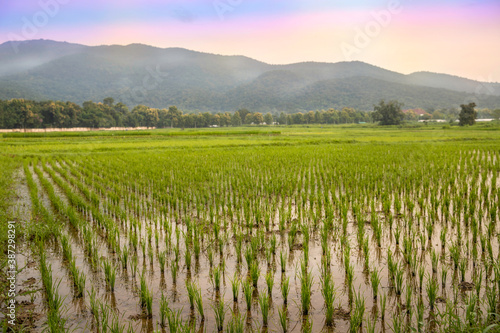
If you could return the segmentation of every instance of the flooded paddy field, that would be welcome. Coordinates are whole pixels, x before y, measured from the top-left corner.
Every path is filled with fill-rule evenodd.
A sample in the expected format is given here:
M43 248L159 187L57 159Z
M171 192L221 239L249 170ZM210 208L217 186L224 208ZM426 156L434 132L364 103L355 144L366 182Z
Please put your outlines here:
M500 146L496 132L480 134L481 140L465 140L462 131L451 141L449 131L444 136L414 133L410 139L399 132L382 133L378 141L364 142L347 137L334 141L323 128L316 133L298 131L270 137L210 138L199 148L188 138L152 138L155 144L132 138L102 138L92 144L82 139L86 148L79 152L74 136L70 152L61 139L36 142L2 141L10 155L2 155L5 170L11 170L9 216L16 224L18 330L32 332L257 332L451 332L499 330L500 270L499 256ZM377 130L365 133L375 139Z

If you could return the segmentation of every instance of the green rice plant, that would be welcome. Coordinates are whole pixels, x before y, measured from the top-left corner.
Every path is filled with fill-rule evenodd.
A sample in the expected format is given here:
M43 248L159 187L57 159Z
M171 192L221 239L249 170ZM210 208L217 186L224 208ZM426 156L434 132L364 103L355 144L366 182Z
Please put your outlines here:
M334 322L334 307L335 297L336 293L334 283L330 272L323 274L321 282L321 289L325 305L325 324L328 326L333 326Z
M275 234L274 233L270 240L270 250L273 255L277 253L276 252L277 239Z
M128 247L124 247L121 252L121 253L120 257L123 269L127 269L127 265L129 256L129 251Z
M76 270L77 271L73 273L74 281L74 283L76 287L76 292L75 296L78 297L82 297L84 293L86 281L86 277L84 272Z
M464 282L465 280L466 271L467 267L467 260L466 258L462 258L464 259L460 260L459 265L460 274L461 278L461 282Z
M398 312L392 319L392 324L391 328L394 333L400 333L405 332L404 322L403 321Z
M417 332L421 333L422 331L423 333L424 325L424 309L425 311L424 305L422 301L419 301L417 305Z
M213 267L213 252L211 247L209 247L207 251L207 255L209 260L209 264L210 268Z
M263 292L259 293L258 301L260 306L261 311L263 320L263 326L267 328L268 322L268 317L270 306L270 299L267 293Z
M235 272L234 275L233 279L231 281L232 291L233 297L233 301L236 302L238 301L239 287L240 289L241 280L238 276L237 272Z
M437 271L438 261L438 257L434 249L433 249L431 254L431 258L432 268L433 273L436 273Z
M245 250L244 256L246 261L248 270L250 270L252 264L254 260L254 252L253 252L251 247L247 247Z
M423 287L423 280L425 272L425 268L422 266L420 266L418 270L419 289L420 293L422 293Z
M116 269L112 263L105 259L103 262L105 277L106 282L111 291L114 291L116 276Z
M286 263L287 259L286 254L284 254L281 250L280 252L280 265L282 274L284 274L286 270Z
M258 281L260 274L260 270L258 262L253 261L250 267L250 277L251 277L254 288L257 288Z
M160 297L159 305L160 309L159 316L160 314L160 323L161 327L165 327L167 322L168 312L170 311L168 301L166 297L163 293L163 290Z
M281 293L283 298L283 302L285 306L287 305L289 292L290 290L289 277L288 277L284 279L283 278L281 285Z
M178 263L174 261L175 262L172 262L170 266L171 270L172 281L175 286L176 282L176 281L178 269Z
M351 295L352 294L354 278L354 267L353 265L349 265L346 271L346 276L348 291L349 295Z
M196 286L194 282L186 281L186 289L188 294L188 298L191 310L194 310L195 296L196 290Z
M282 330L283 333L284 333L288 332L288 322L286 306L278 309L279 319L280 326Z
M203 302L201 293L201 289L200 287L196 287L194 293L194 297L196 308L200 316L202 321L204 321L205 318L204 313Z
M253 292L254 288L250 281L246 280L242 282L242 287L245 298L246 305L247 307L247 311L251 311L252 299Z
M497 287L494 283L493 287L487 289L486 295L487 301L487 322L490 324L494 322L497 317L497 306L498 298Z
M374 270L370 272L370 277L373 294L373 298L376 299L377 299L378 293L378 289L380 284L381 278L380 280L379 272L376 270Z
M151 317L152 315L152 302L153 298L152 293L148 287L147 284L144 272L143 272L141 276L140 285L140 294L139 301L141 308L145 309L148 316Z
M213 286L216 291L218 291L220 290L221 280L221 273L219 265L218 267L215 267L212 273L211 279L212 283Z
M436 298L437 298L438 284L432 277L428 276L426 287L426 289L429 305L432 312L434 310Z
M233 311L231 319L228 323L226 330L229 333L242 333L244 332L245 324L245 316L244 316L239 313L234 313Z
M188 248L185 253L185 261L186 269L189 271L191 268L191 261L192 259L191 252Z
M376 323L376 317L375 320L372 320L371 316L367 316L369 317L366 320L366 329L367 333L375 333Z
M313 324L312 317L308 316L302 321L302 333L312 333Z
M163 252L158 253L158 259L160 267L161 274L164 274L166 261L166 257L167 255L165 251L161 251Z
M381 318L383 322L385 320L385 316L387 301L387 295L384 293L380 300L381 314Z
M272 271L273 270L271 270L267 272L265 277L267 288L267 292L268 290L269 297L272 297L272 293L274 282L274 275Z
M300 292L301 300L301 306L302 314L306 316L309 312L309 309L311 304L311 300L312 288L313 280L311 272L307 271L307 269L304 262L302 262L302 269L299 276L301 288Z
M442 268L441 275L442 288L444 289L446 285L447 278L447 274L448 272L447 268L443 266Z
M354 308L351 314L350 325L349 332L356 333L357 333L362 325L365 309L365 302L364 297L360 296L359 291L355 295Z
M411 287L407 285L406 288L406 311L410 318L411 318L412 304L412 299L413 291Z
M97 298L97 296L93 285L90 292L87 292L89 296L89 300L90 308L92 315L96 318L96 322L99 315L99 301Z
M186 331L186 329L184 325L184 322L181 316L181 313L182 309L177 310L179 311L173 311L171 310L167 311L167 318L169 330L170 333L182 333Z
M401 295L402 291L403 279L403 275L404 273L403 268L398 265L396 265L395 280L395 291L396 295Z
M219 300L215 305L212 305L214 312L217 330L220 332L223 331L225 316L226 310L225 305L223 300Z

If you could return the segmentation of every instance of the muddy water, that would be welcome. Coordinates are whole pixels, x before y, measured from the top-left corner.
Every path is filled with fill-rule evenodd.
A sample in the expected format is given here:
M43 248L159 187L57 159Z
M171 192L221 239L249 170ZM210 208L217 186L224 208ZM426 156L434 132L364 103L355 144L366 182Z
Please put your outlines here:
M150 262L148 245L144 254L140 246L137 251L138 265L137 273L132 275L132 269L123 270L119 264L117 256L108 252L102 235L97 236L100 241L99 250L102 256L112 259L118 268L115 292L109 291L106 286L102 269L93 269L82 250L83 246L76 230L66 227L65 231L70 237L77 266L87 274L87 292L92 285L97 291L99 298L107 303L123 317L123 322L131 324L134 331L151 332L156 328L159 320L159 299L162 292L168 297L170 306L174 310L182 309L182 317L187 321L191 321L202 331L212 332L216 330L212 304L219 299L224 299L227 306L226 323L230 315L230 310L239 311L248 316L248 330L260 330L262 325L261 313L256 300L257 292L266 292L267 288L264 277L268 269L265 258L259 256L261 273L251 312L247 312L241 289L238 302L233 304L230 281L235 271L239 272L245 277L247 273L246 265L237 263L232 241L225 246L222 256L214 252L214 265L225 262L225 272L221 291L217 293L210 282L211 270L206 253L202 252L199 263L192 257L192 266L189 270L184 264L185 243L182 237L180 241L181 256L179 272L175 284L170 273L170 265L174 256L169 254L165 274L160 273L157 253L165 250L165 233L161 229L158 249L153 245L153 262ZM57 246L53 246L48 252L48 259L53 268L54 279L61 279L59 294L66 295L65 304L66 312L62 315L69 319L68 326L78 331L93 331L94 323L90 313L88 295L80 299L73 299L72 288L65 263ZM370 242L370 268L380 270L382 279L379 294L388 294L386 318L386 322L381 322L381 317L378 313L377 331L390 331L388 327L397 305L404 305L404 296L397 297L388 279L387 262L387 251L389 247L397 259L402 258L401 247L395 244L393 233L385 225L381 248ZM344 332L348 330L349 321L339 316L335 321L335 327L327 330L324 326L323 300L320 289L321 249L318 233L311 233L309 260L309 267L313 276L312 303L309 319L313 324L313 332L327 331ZM378 307L372 296L370 284L364 268L364 260L356 240L357 226L351 217L347 230L352 247L351 258L355 273L354 290L364 296L366 309L365 313L375 313ZM300 312L300 282L298 275L301 260L303 256L301 250L292 250L289 255L286 274L290 279L291 289L289 297L288 313L290 332L300 332L304 321ZM331 270L337 291L336 303L343 313L348 313L350 309L341 250L338 242L330 240L330 248L332 252ZM436 223L432 238L426 241L425 250L421 250L418 242L414 243L427 272L431 272L430 248L435 249L442 261L450 265L451 261L448 254L441 251L441 223ZM196 281L201 287L206 319L202 324L199 316L190 309L185 284L189 280ZM139 281L141 272L145 273L149 287L153 290L153 318L143 318L138 296ZM278 309L283 305L279 287L282 276L278 268L274 276L274 284L268 331L280 331ZM445 288L440 288L438 295L444 299L452 297L452 280L453 274L450 268ZM155 222L143 219L139 233L143 240L147 238L146 225L152 226L155 231ZM286 231L282 237L278 235L278 249L288 252ZM120 239L122 249L128 242L128 235L122 231ZM469 263L465 281L471 281L472 263ZM448 230L449 239L455 239L457 234L449 225ZM365 227L367 236L372 239L371 225L367 223ZM270 269L275 269L279 264L276 256ZM492 246L497 252L498 246L497 240L492 240ZM414 305L419 297L418 290L412 301ZM424 290L422 300L427 306L427 298ZM394 228L398 222L402 227L406 221L394 221ZM427 218L425 211L417 212L422 214L422 221ZM179 225L180 231L186 231L185 226ZM384 221L383 215L379 214L379 220ZM300 235L295 243L302 242ZM204 250L208 244L201 244ZM485 296L483 286L481 296ZM175 230L175 225L172 221L171 225ZM411 283L405 280L404 285ZM61 196L65 195L61 192L57 192ZM465 292L462 297L471 292Z

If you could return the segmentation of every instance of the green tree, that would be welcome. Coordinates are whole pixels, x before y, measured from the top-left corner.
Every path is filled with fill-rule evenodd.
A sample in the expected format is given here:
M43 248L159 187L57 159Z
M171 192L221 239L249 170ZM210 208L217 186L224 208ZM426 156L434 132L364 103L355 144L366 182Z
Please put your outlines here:
M264 122L268 125L272 125L273 123L273 115L272 117L271 113L266 113L266 115L264 117Z
M245 122L243 123L248 124L254 123L254 117L252 113L247 113L245 117Z
M231 125L235 127L240 126L241 126L242 122L242 120L239 112L237 111L236 111L231 118Z
M475 110L476 104L474 103L470 103L466 105L463 105L465 104L460 105L461 109L459 116L459 124L460 126L469 125L474 125L477 114L477 111Z
M242 109L240 109L237 111L239 114L243 123L247 123L246 120L247 114L251 113L250 112L248 109L244 108Z
M404 118L404 114L401 109L403 104L393 100L386 103L382 99L379 104L374 106L374 111L372 114L374 121L379 121L381 125L397 125L401 124Z
M492 111L492 115L494 119L499 120L500 120L500 109L496 109Z

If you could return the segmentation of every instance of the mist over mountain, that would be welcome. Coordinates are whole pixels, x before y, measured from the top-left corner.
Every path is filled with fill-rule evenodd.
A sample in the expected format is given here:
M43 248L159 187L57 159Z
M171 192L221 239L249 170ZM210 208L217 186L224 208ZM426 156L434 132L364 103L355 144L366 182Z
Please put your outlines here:
M100 46L93 47L49 40L33 40L21 42L7 42L0 45L0 99L23 98L38 100L53 100L72 101L80 104L87 100L100 101L107 97L112 97L132 107L139 104L162 108L174 105L185 111L232 111L243 107L256 111L294 111L349 107L370 111L380 99L396 99L404 103L406 108L441 108L454 107L473 100L480 108L500 108L500 84L480 82L449 75L425 72L421 72L405 75L361 62L322 63L308 62L285 65L271 65L243 56L225 56L192 51L180 48L158 48L141 44Z

